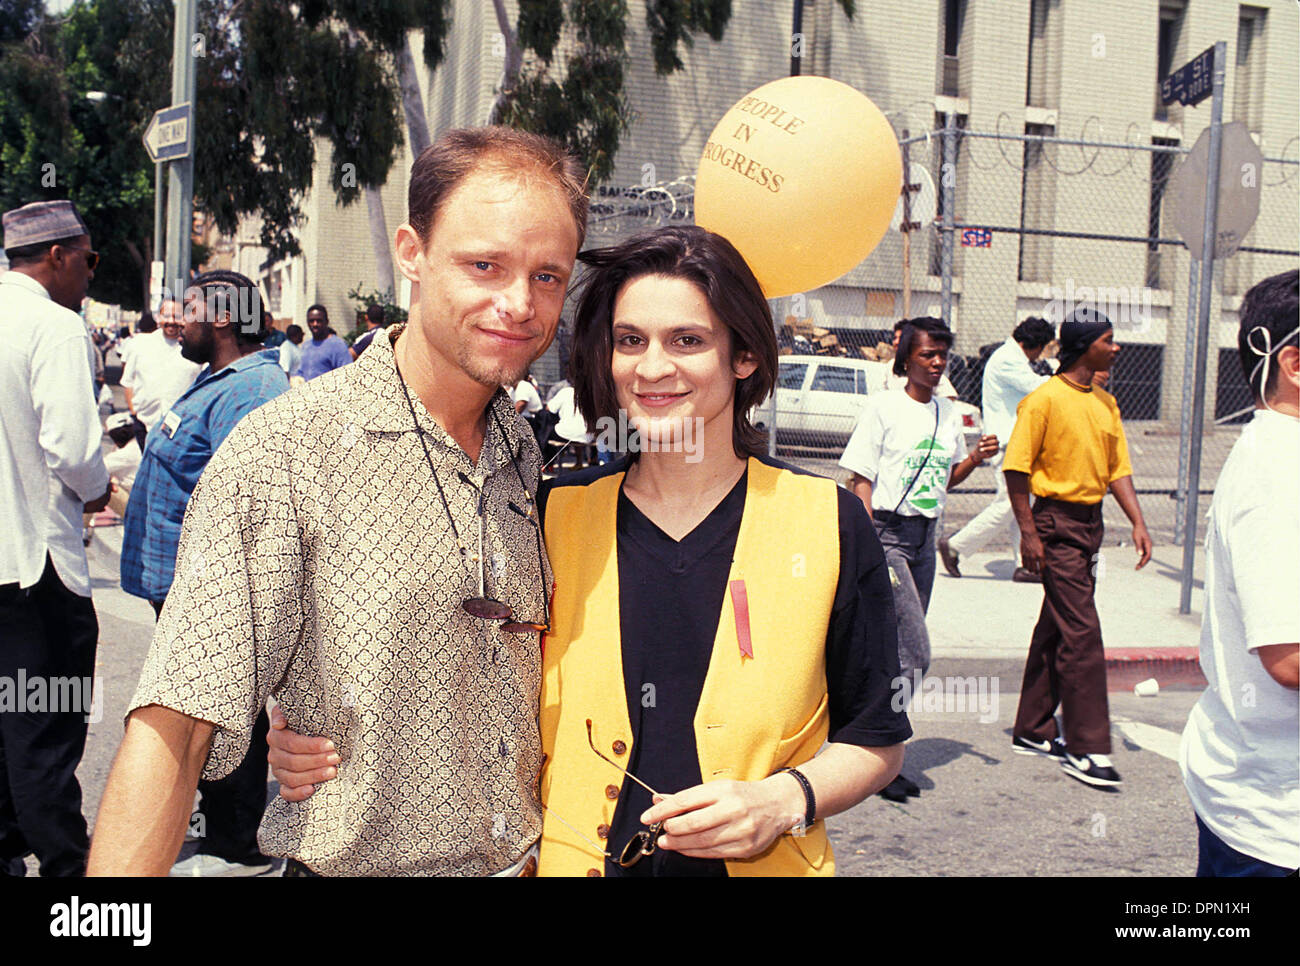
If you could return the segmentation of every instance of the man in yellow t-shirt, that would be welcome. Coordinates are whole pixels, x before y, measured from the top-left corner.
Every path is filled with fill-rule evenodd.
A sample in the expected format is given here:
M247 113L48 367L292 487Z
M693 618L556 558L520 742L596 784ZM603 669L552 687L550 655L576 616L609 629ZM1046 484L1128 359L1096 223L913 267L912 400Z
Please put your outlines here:
M1097 374L1108 372L1119 351L1107 316L1091 308L1078 308L1062 323L1060 365L1056 376L1021 400L1003 464L1009 497L1022 535L1023 567L1043 575L1045 597L1028 653L1013 736L1013 751L1059 758L1065 773L1095 787L1117 786L1121 779L1108 758L1111 748L1103 643L1094 600L1096 569L1103 533L1101 502L1109 489L1132 523L1139 570L1150 559L1151 541L1137 500L1120 412L1113 396L1094 384ZM1065 733L1063 743L1053 715L1060 704Z

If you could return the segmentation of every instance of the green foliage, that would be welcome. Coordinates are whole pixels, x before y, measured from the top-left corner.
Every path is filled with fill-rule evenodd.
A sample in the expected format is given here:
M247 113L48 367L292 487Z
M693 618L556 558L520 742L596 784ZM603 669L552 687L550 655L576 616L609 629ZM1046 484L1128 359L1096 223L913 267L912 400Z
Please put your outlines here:
M424 59L432 70L442 59L451 0L306 0L294 6L279 0L198 0L194 169L195 203L223 233L232 235L243 218L261 217L260 241L273 260L296 253L301 200L312 184L318 137L328 140L335 156L329 182L342 204L354 202L364 187L383 185L403 142L400 91L392 56L412 26L425 28ZM171 103L172 0L80 0L59 20L43 14L41 0L0 0L0 202L5 210L35 200L70 197L79 205L102 257L89 293L94 298L138 309L146 292L153 222L153 167L140 141L152 112ZM92 90L106 95L96 101L85 97Z
M627 2L616 0L521 0L517 31L520 48L533 55L524 64L510 89L502 93L499 118L501 123L551 137L563 143L586 164L592 186L609 179L622 135L629 129L632 113L625 92ZM717 38L730 15L730 1L702 4L712 10L710 24L716 21ZM562 66L552 62L567 23L575 40ZM658 4L671 8L692 7L700 5L680 0ZM660 44L652 18L652 46Z
M0 45L25 38L32 30L41 18L44 5L43 0L0 0Z
M96 299L139 307L146 282L152 229L153 173L139 140L143 125L135 124L135 115L146 111L150 86L146 81L123 82L112 65L123 49L131 49L141 11L147 12L147 3L76 4L59 23L41 15L26 18L27 35L14 37L19 18L10 16L16 4L9 2L0 25L0 149L0 208L6 210L34 201L72 197L83 214L102 259L89 293ZM86 97L93 90L98 100Z
M628 130L633 113L625 93L627 2L619 0L520 0L516 32L520 49L530 56L502 93L494 116L500 123L549 136L565 144L586 164L593 187L610 178L622 135ZM683 68L680 49L693 46L694 34L704 34L714 41L721 41L732 14L732 0L644 0L651 49L657 73L665 76ZM561 65L555 56L567 27L574 38ZM856 10L853 0L838 0L850 19Z
M353 303L359 318L371 305L380 305L384 310L384 325L404 323L408 320L408 312L399 305L392 291L363 290L360 283L348 292L348 297ZM365 322L359 320L355 325L355 330L347 340L350 344L356 336L362 334L366 328Z
M523 65L515 88L505 103L502 122L514 127L551 137L567 145L586 165L593 184L606 180L611 174L620 137L629 127L631 112L623 91L626 56L624 40L627 8L623 0L602 3L591 0L570 0L568 13L576 33L576 45L568 55L564 71L553 67L547 61L559 32L542 37L538 32L524 29L524 10L521 6L520 36L542 44L542 50L533 49L540 61ZM561 10L558 2L528 6L533 7L550 6L552 16Z
M544 64L550 65L555 47L559 44L564 23L564 12L561 0L520 0L517 27L518 41L522 48L534 51Z
M731 0L646 0L647 21L651 35L651 45L657 72L664 75L680 70L684 65L677 53L680 46L693 47L692 32L705 32L715 42L720 40L731 15Z

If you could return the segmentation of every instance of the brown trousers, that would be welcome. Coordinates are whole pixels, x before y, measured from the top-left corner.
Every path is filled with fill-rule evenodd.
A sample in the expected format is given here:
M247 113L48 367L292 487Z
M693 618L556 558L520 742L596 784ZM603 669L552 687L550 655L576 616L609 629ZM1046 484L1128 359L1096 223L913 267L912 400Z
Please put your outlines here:
M1111 753L1106 673L1101 628L1094 601L1095 563L1103 539L1102 505L1073 504L1039 497L1033 504L1034 524L1044 547L1044 599L1027 658L1013 735L1042 741L1057 737L1055 709L1061 707L1067 749L1075 755Z

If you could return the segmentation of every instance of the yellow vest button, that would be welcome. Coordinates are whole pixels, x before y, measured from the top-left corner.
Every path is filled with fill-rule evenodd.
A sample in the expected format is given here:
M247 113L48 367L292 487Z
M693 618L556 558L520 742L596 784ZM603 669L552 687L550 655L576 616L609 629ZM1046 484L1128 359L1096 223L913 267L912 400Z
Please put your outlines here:
M612 745L612 749L615 754L620 756L626 753L627 748L625 743L620 740L615 740Z
M607 839L609 834L610 828L609 824L600 824L597 828L596 833L599 838L603 839Z
M587 870L586 877L602 877L602 873L598 870L593 868Z
M610 800L617 800L619 793L619 787L612 785L608 785L605 790L606 797Z

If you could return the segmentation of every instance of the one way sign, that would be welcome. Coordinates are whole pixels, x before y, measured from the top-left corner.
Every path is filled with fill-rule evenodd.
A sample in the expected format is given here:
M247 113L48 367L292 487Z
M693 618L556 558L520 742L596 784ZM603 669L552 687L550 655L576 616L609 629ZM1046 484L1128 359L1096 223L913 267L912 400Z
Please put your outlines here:
M192 151L192 112L190 103L182 103L155 112L142 138L145 147L154 162L172 161L187 157Z

